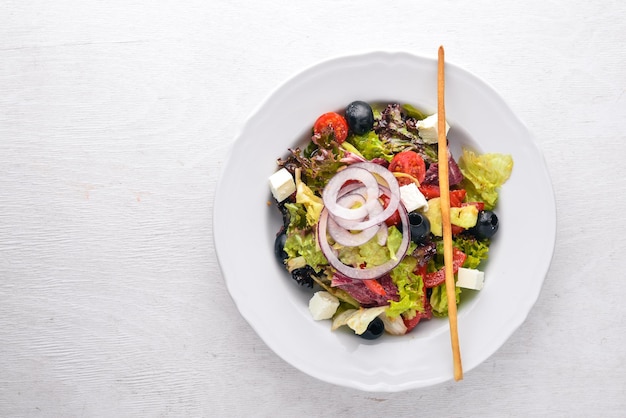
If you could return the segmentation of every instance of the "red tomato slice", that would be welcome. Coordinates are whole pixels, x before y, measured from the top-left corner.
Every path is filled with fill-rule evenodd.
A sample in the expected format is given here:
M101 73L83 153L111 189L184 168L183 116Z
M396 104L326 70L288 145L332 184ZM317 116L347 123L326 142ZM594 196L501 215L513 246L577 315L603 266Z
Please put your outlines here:
M433 198L440 197L440 190L439 186L431 185L421 185L419 188L420 191L424 196L427 200L429 200Z
M451 232L453 236L455 236L461 233L466 229L457 225L451 225Z
M422 318L422 317L419 313L415 313L417 314L411 319L408 319L404 317L402 317L403 322L406 327L407 328L406 333L410 332L413 328L418 325L418 324Z
M387 294L383 286L375 279L364 279L362 281L369 290L378 295L382 296L386 296Z
M426 288L430 288L435 287L445 282L445 267L443 267L435 272L430 273L426 273L424 279L424 284ZM458 269L462 266L464 262L467 257L466 254L459 250L458 248L454 247L453 250L453 273L457 273Z
M450 190L449 194L450 196L450 207L461 207L466 195L466 190L464 189L458 189L456 190Z
M400 172L408 174L416 178L420 184L425 180L426 167L423 158L415 152L410 150L408 151L404 151L394 155L389 165L388 169L393 172ZM398 178L399 185L403 185L411 183L410 179L402 178Z
M348 125L346 119L336 112L329 112L320 116L316 121L313 128L314 133L319 134L328 133L332 132L334 139L337 143L341 143L345 141L348 135Z

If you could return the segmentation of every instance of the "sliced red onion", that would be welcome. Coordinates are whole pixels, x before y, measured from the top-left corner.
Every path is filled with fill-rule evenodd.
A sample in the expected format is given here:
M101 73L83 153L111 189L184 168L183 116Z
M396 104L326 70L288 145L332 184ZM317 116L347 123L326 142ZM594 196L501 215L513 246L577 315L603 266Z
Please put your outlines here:
M363 245L377 234L379 226L374 226L361 230L353 226L360 224L359 223L360 220L345 220L341 218L331 216L328 220L328 231L332 238L338 243L345 246L356 246ZM363 205L366 201L365 197L355 191L352 191L340 197L337 202L340 206L349 208L357 204ZM351 232L357 230L361 232ZM366 188L360 187L364 190Z
M327 230L331 237L339 244L352 247L363 245L375 236L376 236L381 226L373 226L357 233L354 233L349 230L344 228L337 224L333 218L329 216Z
M335 252L328 242L327 233L329 214L325 207L322 211L318 223L317 236L320 247L322 251L332 267L342 274L350 278L362 280L379 278L397 266L404 256L409 246L410 238L408 215L403 205L400 205L399 210L402 226L402 241L394 257L385 263L374 267L358 268L352 267L343 263L337 256Z
M400 190L395 176L384 167L374 163L365 162L353 164L335 175L329 182L323 192L324 209L322 210L318 224L317 234L320 247L332 267L345 276L355 279L369 279L381 277L395 267L405 255L410 242L410 235L408 215L400 199ZM402 242L394 257L382 265L363 268L353 267L345 264L340 260L328 241L328 234L338 244L351 247L360 246L376 236L378 244L382 246L387 243L388 229L385 221L397 211L399 212L402 228ZM386 195L389 199L385 208L380 200L381 195Z
M353 230L362 230L380 224L392 215L400 204L400 190L395 176L381 165L369 162L355 163L338 173L329 181L322 194L324 203L337 223L345 228ZM357 193L363 196L365 203L357 208L346 207L340 203L340 197L349 193ZM386 208L381 211L377 210L381 207L379 199L383 188L390 199ZM385 181L385 185L379 184L379 178ZM355 223L349 221L357 221Z
M400 204L400 189L396 178L388 169L378 164L367 162L352 164L349 168L362 168L367 170L371 173L375 174L382 178L387 183L386 185L389 190L388 195L390 199L387 206L382 213L361 224L361 228L366 228L372 225L378 224L392 216ZM376 200L378 202L378 195ZM379 191L381 186L379 185Z
M388 235L388 230L387 223L383 222L377 232L377 241L380 246L384 246L386 243Z
M335 175L329 182L323 192L323 198L324 204L333 216L347 220L362 220L358 225L354 225L352 229L362 230L381 223L392 215L397 209L400 204L400 190L395 176L384 167L374 163L364 162L354 164ZM345 208L338 204L337 201L343 186L351 180L360 181L366 188L365 205L352 209ZM379 204L380 188L386 186L389 190L388 195L390 199L386 208L381 212L364 220L366 215L371 215ZM384 181L386 185L380 185L375 174ZM370 182L374 182L375 186Z
M368 201L378 198L378 184L376 180L367 169L350 166L334 175L324 189L322 196L324 204L333 215L348 220L364 219L368 213ZM366 189L366 204L355 208L350 208L339 205L338 200L342 187L349 181L356 181L361 183Z
M368 216L363 219L347 220L340 217L334 216L331 213L331 217L335 220L337 224L345 228L350 230L357 231L366 229L377 226L385 221L383 219L378 222L374 225L367 227L363 228L363 223L372 219L380 219L380 215L383 211L384 207L377 198L368 208Z

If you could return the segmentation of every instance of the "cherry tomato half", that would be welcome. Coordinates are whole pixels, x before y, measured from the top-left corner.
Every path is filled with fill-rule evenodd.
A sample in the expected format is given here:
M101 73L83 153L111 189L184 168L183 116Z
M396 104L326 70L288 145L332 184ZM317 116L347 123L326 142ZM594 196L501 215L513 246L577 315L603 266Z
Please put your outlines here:
M335 112L329 112L320 116L316 121L313 128L314 133L319 134L330 133L331 131L334 136L334 140L338 143L341 143L345 141L348 135L348 125L346 119L341 115Z
M423 158L415 152L410 150L408 151L404 151L394 155L389 165L389 170L393 172L400 172L408 174L417 179L420 184L425 180L426 167ZM405 185L411 183L410 179L403 178L399 178L397 182L401 185Z

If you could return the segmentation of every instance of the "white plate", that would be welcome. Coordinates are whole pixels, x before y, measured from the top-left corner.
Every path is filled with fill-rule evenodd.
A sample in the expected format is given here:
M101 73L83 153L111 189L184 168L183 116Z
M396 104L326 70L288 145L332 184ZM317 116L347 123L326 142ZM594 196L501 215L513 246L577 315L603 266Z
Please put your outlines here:
M329 321L313 321L308 311L309 289L299 287L276 262L272 244L281 221L277 208L268 205L270 195L267 179L276 169L276 159L287 154L287 148L295 146L310 130L315 119L324 112L343 109L352 100L409 103L428 111L436 110L437 60L401 53L377 52L329 60L308 69L283 84L261 104L249 119L231 149L216 191L213 225L217 254L228 289L241 314L274 352L298 369L323 381L367 391L397 391L428 386L453 379L453 367L447 318L425 321L409 334L401 337L384 336L372 343L344 332L331 332ZM538 296L552 257L556 232L556 207L551 183L545 163L528 130L492 88L475 76L446 62L446 115L450 125L449 138L451 150L457 155L461 145L467 144L483 152L510 153L515 160L512 176L502 189L497 210L501 228L493 241L487 265L483 290L463 301L458 310L459 337L464 373L468 372L492 355L523 322Z

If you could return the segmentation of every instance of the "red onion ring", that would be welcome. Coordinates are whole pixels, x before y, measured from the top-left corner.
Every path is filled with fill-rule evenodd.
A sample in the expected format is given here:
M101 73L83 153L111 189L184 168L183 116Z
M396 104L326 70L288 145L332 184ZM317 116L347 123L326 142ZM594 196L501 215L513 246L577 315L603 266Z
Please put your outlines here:
M387 183L386 185L389 190L389 194L388 195L390 199L386 207L383 212L372 218L360 225L361 228L366 228L373 225L382 223L391 216L392 216L400 205L400 189L396 177L386 168L378 164L369 162L364 162L351 165L350 168L363 168L367 170L371 173L375 174L382 178ZM380 194L376 198L376 202L381 203L377 200ZM379 191L380 189L382 185L379 185Z
M357 233L354 233L349 230L342 227L331 217L329 217L327 230L331 237L339 244L352 247L362 245L364 244L377 235L380 229L380 226L374 226L361 231Z
M384 167L374 163L366 162L352 165L335 175L329 182L322 193L324 204L318 223L317 234L320 247L332 267L346 276L356 279L368 279L377 278L387 273L399 263L407 251L410 241L410 233L408 215L400 199L400 190L395 176ZM400 215L402 227L402 241L394 257L382 265L363 268L357 268L344 264L337 256L335 251L328 242L328 233L339 245L355 247L366 243L375 236L380 246L386 243L388 233L385 221L397 211ZM386 207L383 206L379 199L382 194L390 197Z
M377 217L383 212L383 206L377 198L368 206L368 215L364 218L352 220L347 220L340 217L331 215L338 225L342 226L343 228L355 231L367 229L380 225L382 221L374 225L364 228L362 226L363 224L368 218ZM341 202L344 199L340 199Z
M322 194L324 204L335 218L351 221L359 220L359 224L351 224L350 229L361 230L380 224L392 215L397 209L400 204L400 188L394 175L383 166L369 162L355 163L337 174L329 181ZM344 207L338 204L338 199L343 186L348 182L356 180L366 187L365 205L353 209ZM373 174L377 175L384 180L389 191L388 195L390 199L386 208L381 212L364 220L366 216L376 212L376 206L380 205L379 199L381 186ZM343 223L338 219L339 225Z
M331 266L341 273L349 278L363 280L379 278L397 266L405 255L410 243L410 235L408 215L403 205L400 205L399 211L402 225L402 241L394 257L385 263L377 266L364 268L355 268L347 265L340 261L328 241L326 232L329 216L329 212L325 207L322 211L318 223L317 236L320 247Z
M378 199L378 184L375 178L364 168L360 168L351 166L334 175L323 190L322 196L325 207L335 216L347 220L351 220L364 219L368 214L368 202L374 199ZM356 181L361 183L366 189L366 201L364 205L354 208L345 207L338 204L338 199L342 188L348 181Z

